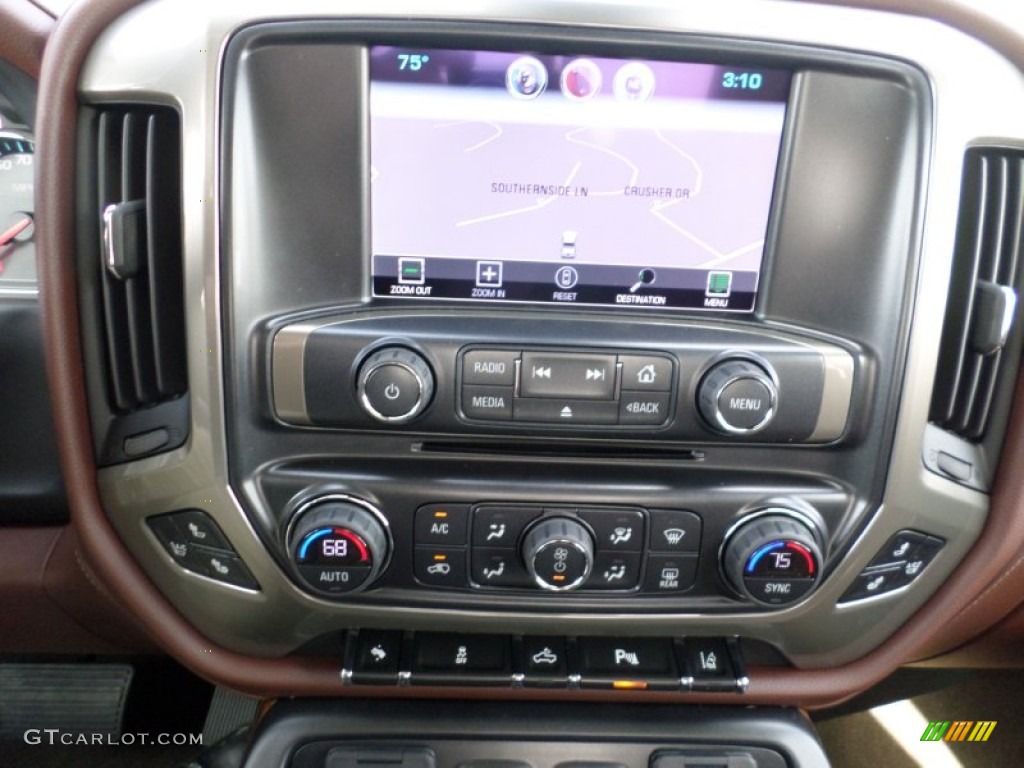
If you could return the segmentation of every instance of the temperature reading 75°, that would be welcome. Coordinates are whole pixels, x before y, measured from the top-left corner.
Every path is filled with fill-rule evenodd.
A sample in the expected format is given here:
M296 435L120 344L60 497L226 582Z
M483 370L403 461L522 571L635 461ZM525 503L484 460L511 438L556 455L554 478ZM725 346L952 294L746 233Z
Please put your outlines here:
M429 60L429 56L425 54L398 54L399 70L419 71Z

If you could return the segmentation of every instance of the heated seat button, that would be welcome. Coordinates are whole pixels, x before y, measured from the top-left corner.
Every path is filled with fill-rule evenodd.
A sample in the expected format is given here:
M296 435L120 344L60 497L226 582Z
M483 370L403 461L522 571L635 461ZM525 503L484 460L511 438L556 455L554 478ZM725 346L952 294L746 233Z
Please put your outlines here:
M501 387L513 387L515 383L515 364L519 355L519 351L495 350L473 350L465 353L463 358L462 381L464 385L479 385Z
M417 509L415 515L415 544L420 545L447 545L458 546L466 543L468 526L469 506L458 504L429 504Z
M578 640L581 680L582 687L598 688L671 690L680 688L680 681L670 640L658 638L603 638L585 637Z
M675 553L686 552L699 552L703 520L697 514L684 510L651 510L650 515L650 547L653 552Z
M184 567L230 585L255 590L260 588L245 565L239 557L217 550L208 549L202 546L190 545Z
M450 684L463 685L511 683L510 648L511 642L508 636L488 635L418 633L415 638L412 684Z
M402 633L398 631L362 630L359 634L355 650L352 680L354 684L397 684L398 678L402 640Z
M890 592L906 584L903 573L903 564L898 564L889 567L861 572L838 601L844 603L869 598Z
M233 549L219 528L207 514L199 510L188 510L174 514L174 518L178 526L189 542L214 549L218 549L232 553Z
M521 371L521 393L523 397L594 399L609 400L613 398L615 389L616 359L615 355L592 355L568 353L553 354L549 353L523 352Z
M161 515L147 518L147 523L151 530L163 547L172 558L182 564L187 557L189 540L180 529L176 523L173 515Z
M918 545L926 540L926 534L911 530L903 530L892 536L886 544L876 555L869 564L868 568L894 564L908 560L913 554Z

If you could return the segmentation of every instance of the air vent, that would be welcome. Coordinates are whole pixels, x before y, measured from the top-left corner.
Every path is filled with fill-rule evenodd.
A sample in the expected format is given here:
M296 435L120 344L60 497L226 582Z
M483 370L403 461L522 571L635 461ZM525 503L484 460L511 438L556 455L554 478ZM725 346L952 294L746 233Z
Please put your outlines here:
M988 147L970 149L966 154L954 262L930 416L932 423L972 441L980 441L985 437L1004 354L1003 350L1015 316L1019 262L1024 234L1024 156L1022 151Z
M99 114L97 137L97 216L101 220L102 288L102 321L108 372L108 392L111 408L118 414L125 414L182 396L187 388L183 286L180 124L178 114L170 108L144 107L106 109Z

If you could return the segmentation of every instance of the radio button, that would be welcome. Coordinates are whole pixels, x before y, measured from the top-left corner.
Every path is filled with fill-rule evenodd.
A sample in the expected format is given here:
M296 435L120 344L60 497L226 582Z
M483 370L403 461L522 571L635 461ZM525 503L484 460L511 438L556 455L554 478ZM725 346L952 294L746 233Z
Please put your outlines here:
M473 350L465 353L463 360L463 372L462 381L464 385L506 386L515 387L515 363L519 356L519 351L495 350Z
M668 392L672 390L673 367L669 359L659 356L645 356L623 355L618 358L622 366L622 386L624 390L635 390Z
M525 422L558 423L568 425L593 425L616 424L618 415L618 403L580 400L532 399L519 398L514 401L513 416L515 421Z
M568 397L582 399L612 400L615 391L616 357L612 355L559 354L524 352L521 370L521 393L523 397L556 398Z
M664 393L630 392L622 391L619 407L618 423L622 425L639 425L648 426L664 424L668 420L670 403L670 393Z
M513 415L513 388L506 387L463 386L462 391L462 412L468 418L481 420L510 421Z

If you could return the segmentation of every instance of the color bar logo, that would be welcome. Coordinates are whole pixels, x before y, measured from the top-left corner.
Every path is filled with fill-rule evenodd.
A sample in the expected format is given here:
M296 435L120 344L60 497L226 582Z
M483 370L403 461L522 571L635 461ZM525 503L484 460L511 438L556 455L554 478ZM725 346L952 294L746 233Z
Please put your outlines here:
M974 742L984 742L989 739L998 721L931 721L921 737L921 741Z

